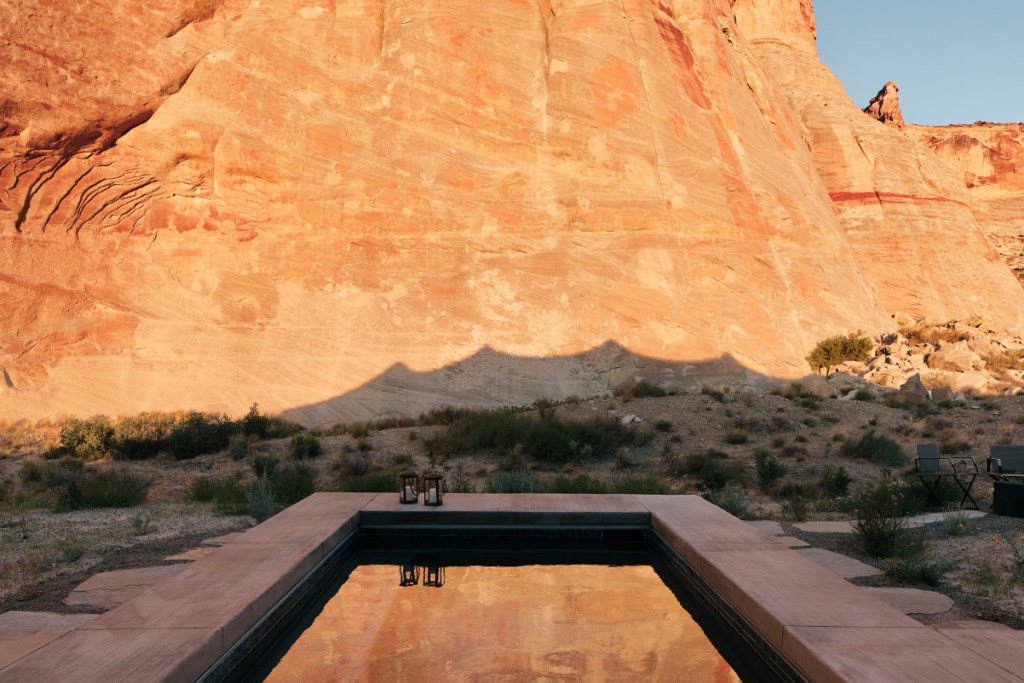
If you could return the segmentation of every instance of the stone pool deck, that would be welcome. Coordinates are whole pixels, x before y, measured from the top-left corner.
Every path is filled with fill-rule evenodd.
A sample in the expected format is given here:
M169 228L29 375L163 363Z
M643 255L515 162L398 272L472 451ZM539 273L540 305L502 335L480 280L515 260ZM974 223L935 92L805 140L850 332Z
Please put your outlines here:
M1024 631L980 629L935 630L914 620L771 537L695 496L449 494L440 508L400 505L396 494L318 493L243 534L226 539L224 544L112 610L68 628L49 626L0 631L0 681L132 681L193 681L199 678L337 546L363 526L381 528L422 527L651 529L792 666L810 681L930 682L937 681L1024 681Z

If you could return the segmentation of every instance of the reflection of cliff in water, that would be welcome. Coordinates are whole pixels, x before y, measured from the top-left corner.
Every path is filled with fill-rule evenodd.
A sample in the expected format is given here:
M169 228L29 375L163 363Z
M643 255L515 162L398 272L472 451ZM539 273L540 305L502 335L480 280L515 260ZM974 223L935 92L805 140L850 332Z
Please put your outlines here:
M309 425L319 425L339 420L370 419L399 415L415 416L441 406L493 407L530 404L541 398L561 399L573 395L583 398L607 394L618 388L646 379L669 389L694 389L709 378L763 386L775 380L749 370L729 356L695 362L673 361L636 355L617 343L609 341L584 353L566 356L546 357L514 356L486 348L460 361L430 372L417 372L397 363L374 379L347 393L328 400L283 412L281 416Z
M445 590L423 590L423 585L400 588L394 565L360 565L352 574L270 675L269 680L397 681L412 678L429 681L526 680L614 680L731 682L740 680L651 566L545 565L488 567L476 566L448 566Z

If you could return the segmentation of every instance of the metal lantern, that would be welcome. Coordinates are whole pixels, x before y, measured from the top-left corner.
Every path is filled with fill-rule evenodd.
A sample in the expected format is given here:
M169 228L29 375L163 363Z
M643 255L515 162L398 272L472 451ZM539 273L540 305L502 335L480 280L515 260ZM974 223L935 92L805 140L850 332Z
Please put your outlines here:
M424 504L430 506L441 506L444 493L444 477L436 473L430 473L423 476Z
M414 504L418 502L419 476L415 473L403 473L401 476L400 502L404 504Z
M441 588L445 582L445 567L441 566L429 566L424 567L424 579L423 586L434 587Z
M418 584L419 578L419 567L412 564L404 564L399 566L400 572L400 586L413 586Z

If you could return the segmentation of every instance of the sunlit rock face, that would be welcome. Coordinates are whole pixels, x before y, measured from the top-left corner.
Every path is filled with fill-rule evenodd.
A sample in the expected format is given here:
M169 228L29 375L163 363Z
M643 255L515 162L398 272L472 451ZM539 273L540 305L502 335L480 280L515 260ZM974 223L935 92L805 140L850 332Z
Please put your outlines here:
M974 124L937 127L911 126L909 130L930 148L962 177L968 189L971 207L978 223L1002 257L1011 267L1019 280L1024 281L1024 123L1000 124L980 122Z
M837 78L817 60L812 24L806 24L803 33L793 30L806 11L806 0L773 0L764 4L753 0L736 0L736 14L740 30L751 43L755 54L808 131L813 159L858 261L884 308L938 321L981 315L1015 330L1021 321L1021 288L979 228L963 178L912 133L884 123L859 110L845 94ZM889 116L899 111L890 103Z
M692 382L708 361L729 355L750 372L789 377L804 372L803 356L823 336L852 329L881 330L893 309L948 318L970 311L1016 323L1021 291L975 225L955 175L913 140L872 121L855 109L814 55L810 2L762 2L757 25L805 43L795 48L742 29L748 3L723 0L493 0L337 0L326 3L165 0L130 9L108 0L75 7L16 0L8 4L0 54L6 68L0 95L0 296L7 324L0 330L0 417L191 408L242 412L253 400L269 411L319 406L313 419L364 418L451 403L495 404L605 391L643 356L673 369L672 382ZM485 359L493 352L513 368L491 383L451 379L441 388L418 385L412 401L394 381L379 386L375 378L433 373L467 358ZM518 372L515 359L559 358L558 371ZM608 342L624 353L577 357Z
M879 91L864 110L870 117L883 123L891 125L901 129L905 127L905 123L899 103L898 92L898 87L895 82L889 81Z

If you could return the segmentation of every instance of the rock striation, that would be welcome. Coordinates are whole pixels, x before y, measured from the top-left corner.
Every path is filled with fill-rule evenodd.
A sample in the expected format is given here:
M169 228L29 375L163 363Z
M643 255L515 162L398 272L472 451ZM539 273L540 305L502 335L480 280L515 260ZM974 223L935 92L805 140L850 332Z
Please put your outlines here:
M243 412L254 400L271 412L317 406L314 419L367 418L456 402L489 405L602 390L629 378L636 361L599 351L609 343L635 358L654 359L672 381L690 384L724 355L755 375L798 376L808 349L826 335L857 329L884 331L895 309L940 320L980 313L1009 327L1020 324L1023 291L978 229L959 178L920 142L857 111L815 56L810 0L627 0L494 0L342 0L326 3L253 3L243 0L158 0L138 9L100 0L70 12L61 3L8 2L0 52L6 71L0 87L0 303L7 323L0 332L0 417L191 408ZM456 367L500 357L498 380L460 380ZM443 390L376 379L449 373ZM536 360L555 358L559 372L537 371Z

